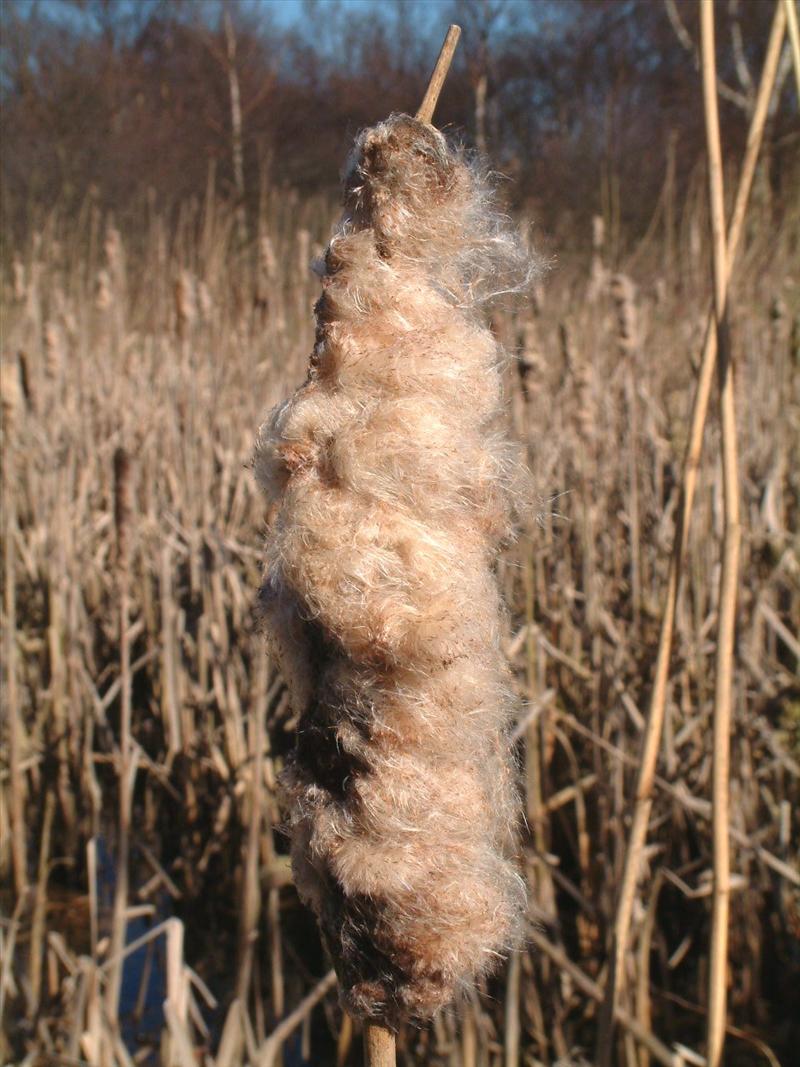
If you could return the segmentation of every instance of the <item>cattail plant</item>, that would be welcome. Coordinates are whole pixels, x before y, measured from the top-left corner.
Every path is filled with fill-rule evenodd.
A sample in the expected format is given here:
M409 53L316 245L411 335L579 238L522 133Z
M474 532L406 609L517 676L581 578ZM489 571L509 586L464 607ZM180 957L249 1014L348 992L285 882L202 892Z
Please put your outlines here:
M305 382L289 401L275 408L258 434L255 472L272 510L260 604L299 719L296 753L283 778L290 802L293 868L298 891L315 913L338 974L343 1002L353 1015L394 1028L403 1018L428 1019L513 946L521 929L526 894L512 860L517 809L508 730L513 701L500 639L502 605L491 566L499 545L512 534L515 503L526 492L526 475L502 429L500 352L480 313L487 300L516 288L529 276L528 258L493 205L489 185L431 125L405 115L397 115L360 134L346 170L344 216L324 256L323 294L316 305L317 337Z

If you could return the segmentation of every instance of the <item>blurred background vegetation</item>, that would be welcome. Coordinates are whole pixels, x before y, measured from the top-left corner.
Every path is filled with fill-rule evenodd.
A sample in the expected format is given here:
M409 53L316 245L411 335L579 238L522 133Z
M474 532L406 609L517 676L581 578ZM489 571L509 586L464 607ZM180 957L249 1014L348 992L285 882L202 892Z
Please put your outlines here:
M697 105L697 5L691 0L445 0L430 4L416 0L306 0L7 0L2 6L2 221L5 233L19 235L33 215L57 203L76 212L91 189L101 207L113 209L120 225L137 217L144 202L171 213L189 198L202 198L211 180L221 194L241 204L251 225L265 187L291 187L303 195L336 192L340 167L356 131L391 111L414 109L449 20L461 22L465 33L437 112L437 121L466 143L489 154L492 165L512 179L508 192L563 249L589 236L591 218L609 203L625 246L644 234L669 166L681 201L704 148L702 111ZM773 10L767 0L726 0L717 4L724 145L733 160L741 155ZM798 134L787 51L770 111L762 179L779 199L791 195ZM231 120L232 75L241 110L235 132ZM234 164L233 133L241 140L242 166Z

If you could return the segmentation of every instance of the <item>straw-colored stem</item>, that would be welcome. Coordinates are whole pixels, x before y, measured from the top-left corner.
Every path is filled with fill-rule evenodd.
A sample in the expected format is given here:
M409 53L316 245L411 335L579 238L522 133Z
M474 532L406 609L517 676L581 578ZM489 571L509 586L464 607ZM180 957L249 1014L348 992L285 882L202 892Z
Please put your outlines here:
M261 907L261 897L259 881L259 844L261 832L263 768L262 763L263 737L261 707L256 707L251 714L249 723L250 773L248 832L242 883L242 899L239 934L239 959L236 996L246 1005L250 983L255 946L258 936L258 924Z
M796 0L783 0L786 15L788 23L788 30L791 47L798 99L800 103L800 30L798 27L798 18L796 4Z
M336 971L330 970L290 1013L278 1024L259 1049L257 1060L260 1067L272 1067L284 1042L308 1017L314 1008L336 984Z
M458 25L451 24L449 28L433 71L422 103L415 117L422 122L431 123L436 106L447 75L462 31Z
M590 999L599 1003L604 996L600 986L596 983L567 956L563 949L555 945L535 927L530 927L527 938L537 950L552 961L558 969L571 978L577 988ZM647 1049L655 1060L667 1067L685 1067L686 1062L680 1054L673 1051L648 1030L643 1029L637 1018L618 1006L615 1010L616 1020L632 1035L641 1046Z
M509 960L506 986L505 1019L504 1067L519 1067L521 1039L520 1013L521 957L519 952L514 952Z
M727 998L727 960L730 895L729 802L729 779L732 682L740 536L738 470L733 372L730 360L727 325L727 288L729 275L725 234L723 174L716 86L713 0L701 0L701 46L704 106L707 144L713 264L715 320L719 358L721 437L724 503L724 538L720 586L712 751L712 826L713 860L712 910L707 1031L707 1056L709 1067L719 1067L724 1046Z
M689 435L684 459L681 498L676 521L677 528L669 564L653 684L636 785L634 811L616 912L612 953L598 1033L596 1060L601 1067L610 1063L614 1010L624 985L624 961L627 951L632 910L652 804L654 781L665 711L672 643L682 564L687 544L706 419L717 355L717 337L713 310L708 317L701 363L691 414ZM749 129L743 164L728 232L727 280L735 260L771 97L775 82L786 24L786 12L780 0L776 7L755 106Z
M381 1026L366 1024L364 1032L364 1059L365 1067L395 1067L396 1061L396 1055L395 1038L393 1033Z
M17 673L17 630L15 552L16 516L14 474L14 446L7 439L4 443L3 470L3 509L5 517L3 556L4 560L5 668L5 705L7 721L11 787L10 795L11 847L15 891L19 900L25 894L28 882L27 871L26 828L24 810L25 783L22 768L22 730L18 702Z
M51 833L55 808L55 799L52 790L47 790L44 815L40 841L37 881L30 938L29 983L29 1015L35 1016L40 1006L42 978L42 966L46 928L47 885L50 866Z

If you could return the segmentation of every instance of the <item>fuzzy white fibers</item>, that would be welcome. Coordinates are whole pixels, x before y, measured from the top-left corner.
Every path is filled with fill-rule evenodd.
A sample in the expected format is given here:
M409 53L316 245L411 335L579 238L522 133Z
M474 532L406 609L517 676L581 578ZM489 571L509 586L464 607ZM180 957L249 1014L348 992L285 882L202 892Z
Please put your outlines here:
M502 607L492 567L499 544L512 533L514 497L527 488L524 472L502 429L500 353L480 314L483 302L518 286L529 268L524 253L492 203L489 186L432 127L397 114L359 136L345 176L345 215L327 250L317 315L318 331L307 380L289 401L275 409L259 432L253 464L272 513L261 599L268 629L299 717L297 749L283 780L289 796L294 874L299 893L315 912L339 975L344 1003L353 1014L394 1026L402 1018L428 1018L477 976L488 972L517 938L526 898L511 857L518 814L508 731L513 702L498 633Z

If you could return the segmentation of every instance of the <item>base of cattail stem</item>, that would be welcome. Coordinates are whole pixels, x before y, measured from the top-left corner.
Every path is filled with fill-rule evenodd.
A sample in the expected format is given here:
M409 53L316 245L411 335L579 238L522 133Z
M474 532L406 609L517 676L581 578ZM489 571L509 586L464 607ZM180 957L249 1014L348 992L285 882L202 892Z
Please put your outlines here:
M369 1024L364 1028L364 1061L365 1067L396 1067L396 1058L395 1037L393 1033L381 1026Z

